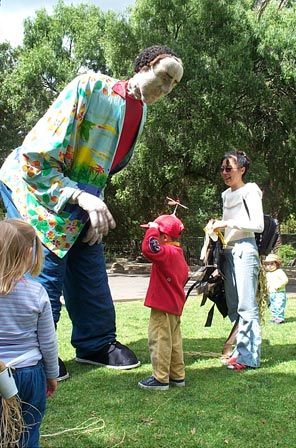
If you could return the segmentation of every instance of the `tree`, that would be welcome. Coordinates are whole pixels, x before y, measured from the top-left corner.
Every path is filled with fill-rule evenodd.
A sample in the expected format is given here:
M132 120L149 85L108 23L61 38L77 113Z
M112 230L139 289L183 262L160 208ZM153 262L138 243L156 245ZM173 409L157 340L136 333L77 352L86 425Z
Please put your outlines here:
M0 163L5 159L6 155L15 145L20 143L24 135L24 131L22 123L23 119L22 111L13 111L9 104L10 97L8 92L5 87L5 80L13 71L16 65L18 57L18 49L13 49L9 43L1 43L0 46Z
M13 111L23 110L25 114L25 127L27 132L44 113L52 101L67 83L81 71L91 70L100 71L105 71L106 67L101 43L104 32L104 16L100 9L92 5L66 6L60 1L55 8L51 16L44 9L38 10L34 19L25 19L24 34L24 43L19 55L17 64L4 81L4 87L9 96L9 104Z
M246 10L242 7L244 2L226 2L168 0L165 2L157 0L138 1L130 19L130 24L137 39L139 49L156 42L165 43L173 48L182 58L185 68L184 79L174 92L151 108L142 140L142 145L138 147L134 162L127 171L119 175L112 182L117 188L117 196L134 223L149 219L162 211L169 211L163 206L166 195L175 197L179 196L190 209L190 218L184 214L185 223L195 232L200 232L210 216L219 216L221 211L220 196L222 186L218 172L219 161L224 151L233 146L239 146L247 149L250 138L245 119L256 98L259 86L256 75L253 71L253 54L252 29Z
M183 80L173 93L151 108L142 139L133 162L128 169L115 177L112 182L116 192L114 207L124 213L126 226L123 233L136 232L137 225L163 211L168 211L164 204L165 195L179 196L190 209L189 214L183 216L191 234L201 230L208 218L221 214L220 193L224 188L218 174L219 161L224 152L232 148L244 149L251 157L253 163L250 180L257 182L264 191L264 208L282 220L292 212L295 193L295 183L291 180L295 175L295 85L294 48L293 20L295 21L295 6L278 11L278 4L270 5L267 12L259 23L250 1L225 1L138 0L128 22L137 41L138 50L154 43L165 43L173 48L181 55L185 69ZM109 63L112 71L113 62L110 58ZM116 35L113 40L116 47Z
M24 45L14 55L15 60L2 72L0 113L6 108L15 123L21 116L22 132L30 129L64 85L81 70L100 70L118 78L129 78L133 71L133 61L141 49L156 43L167 44L179 54L184 64L184 77L179 86L168 96L149 108L148 118L141 141L136 150L133 161L126 170L114 176L108 187L106 199L118 222L118 230L110 233L110 238L133 238L141 235L138 223L153 219L158 213L170 211L165 202L165 196L178 197L190 208L189 212L179 211L190 234L202 233L202 229L209 217L221 215L221 191L225 188L219 174L220 159L225 151L234 148L245 150L253 161L249 181L256 181L264 191L264 210L276 215L281 221L291 215L295 207L295 79L296 75L294 26L296 15L296 1L280 2L275 0L269 1L259 21L255 2L249 0L138 0L128 14L102 13L99 8L90 5L66 6L60 2L51 16L41 9L34 18L26 21Z
M262 185L265 191L266 201L270 210L277 215L280 221L285 220L294 209L296 188L294 183L296 165L295 160L296 153L295 140L296 136L295 131L296 122L295 111L296 88L295 90L296 70L295 56L296 44L295 33L293 32L296 14L296 6L278 11L277 2L273 2L262 17L260 22L254 21L254 33L257 37L256 56L256 62L255 69L264 81L263 89L252 114L253 144L254 150L258 150L266 167L266 172Z
M255 0L253 3L253 9L258 11L258 18L260 19L265 10L268 5L274 3L272 0ZM295 1L296 0L278 0L278 7L277 5L278 10L288 6L292 6Z

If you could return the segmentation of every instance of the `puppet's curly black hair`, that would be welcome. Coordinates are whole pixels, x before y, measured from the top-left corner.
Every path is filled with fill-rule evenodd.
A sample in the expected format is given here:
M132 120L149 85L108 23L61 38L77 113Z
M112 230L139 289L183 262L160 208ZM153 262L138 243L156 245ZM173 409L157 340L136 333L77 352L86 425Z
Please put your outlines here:
M143 67L148 66L150 62L154 60L157 56L165 54L173 56L178 58L177 54L171 49L168 47L164 45L155 45L145 49L139 54L135 60L134 65L134 69L137 74Z

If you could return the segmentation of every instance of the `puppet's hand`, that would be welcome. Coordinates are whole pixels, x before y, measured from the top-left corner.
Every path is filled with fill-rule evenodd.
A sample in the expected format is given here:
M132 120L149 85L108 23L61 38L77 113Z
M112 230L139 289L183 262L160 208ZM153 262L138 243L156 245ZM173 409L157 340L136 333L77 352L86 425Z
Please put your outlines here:
M89 246L93 246L92 245L101 243L103 235L99 233L98 233L97 229L92 228L94 227L89 226L89 227L86 234L82 240L84 243L88 243Z
M105 203L100 199L93 195L86 192L81 192L76 198L77 204L89 214L90 222L90 227L95 230L97 236L100 234L107 235L109 230L109 229L113 229L117 226L113 217Z

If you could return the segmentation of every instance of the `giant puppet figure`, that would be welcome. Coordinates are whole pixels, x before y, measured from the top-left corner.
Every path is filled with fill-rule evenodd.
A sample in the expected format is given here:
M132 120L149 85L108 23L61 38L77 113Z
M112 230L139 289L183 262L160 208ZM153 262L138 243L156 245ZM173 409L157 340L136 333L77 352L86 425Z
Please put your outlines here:
M45 114L26 137L22 145L13 151L5 161L0 173L2 197L9 217L20 217L34 227L44 247L45 262L43 270L38 279L49 293L55 324L59 321L61 307L60 298L62 294L72 323L72 344L76 350L76 361L120 369L133 369L140 364L135 354L127 347L119 343L116 338L115 312L109 288L101 238L115 227L115 222L103 199L104 190L108 177L124 168L130 160L144 124L146 113L146 104L151 104L172 90L181 79L183 74L182 62L169 47L156 45L143 50L135 61L135 75L127 81L120 81L101 74L82 74L67 85ZM64 365L60 359L60 379L69 377Z

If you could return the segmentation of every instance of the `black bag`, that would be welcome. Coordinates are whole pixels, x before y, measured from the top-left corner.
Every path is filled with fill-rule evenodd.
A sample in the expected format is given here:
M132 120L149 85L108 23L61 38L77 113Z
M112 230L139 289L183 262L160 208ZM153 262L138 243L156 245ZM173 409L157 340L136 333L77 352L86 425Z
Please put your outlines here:
M223 257L223 251L220 239L215 242L209 238L208 246L206 251L206 255L204 261L204 266L200 267L196 274L199 277L189 289L186 296L186 300L191 292L196 289L197 294L203 294L200 307L204 305L208 299L214 303L209 312L206 320L205 327L211 327L215 307L215 305L224 318L227 316L228 312L226 301L224 286L224 279L221 268Z
M259 255L267 255L271 252L275 245L278 239L279 235L278 228L278 224L276 220L269 215L264 215L264 228L262 233L255 233L255 238L258 249ZM244 198L243 200L246 210L250 220L249 210L245 200Z

